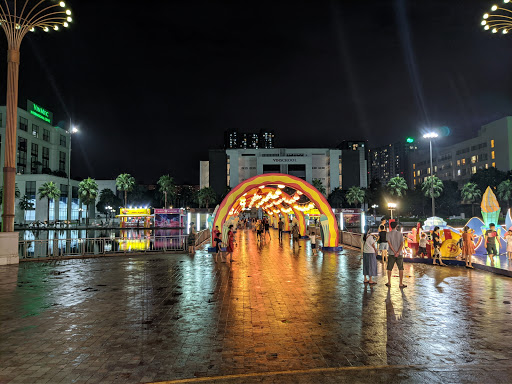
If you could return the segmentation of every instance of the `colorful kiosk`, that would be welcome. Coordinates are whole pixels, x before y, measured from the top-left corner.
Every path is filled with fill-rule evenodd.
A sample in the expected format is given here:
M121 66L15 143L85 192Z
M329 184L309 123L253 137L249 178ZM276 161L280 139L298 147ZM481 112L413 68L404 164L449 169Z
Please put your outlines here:
M186 216L183 209L178 208L164 209L160 209L154 208L154 219L155 227L160 228L185 228L185 218Z
M153 216L149 208L120 208L120 214L115 216L120 219L120 224L121 228L147 228L151 227L151 220Z

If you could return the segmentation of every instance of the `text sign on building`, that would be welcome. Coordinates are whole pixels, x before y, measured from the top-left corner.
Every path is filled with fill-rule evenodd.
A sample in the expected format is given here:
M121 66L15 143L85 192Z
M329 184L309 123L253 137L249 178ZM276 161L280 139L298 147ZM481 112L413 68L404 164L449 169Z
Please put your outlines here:
M140 208L121 208L120 210L120 214L123 215L150 215L150 209Z
M29 100L27 100L27 111L32 115L48 123L48 124L52 124L53 120L53 113L44 108L37 104Z
M183 214L183 210L179 208L165 209L156 209L155 207L154 212L156 214Z
M295 158L272 158L272 161L275 163L296 163L297 161L297 159Z

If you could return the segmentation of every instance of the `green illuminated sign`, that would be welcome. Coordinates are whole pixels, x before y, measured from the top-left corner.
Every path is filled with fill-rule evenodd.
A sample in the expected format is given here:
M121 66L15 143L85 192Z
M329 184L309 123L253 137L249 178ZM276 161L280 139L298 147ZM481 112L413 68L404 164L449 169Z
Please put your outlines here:
M410 137L409 136L406 140L407 143L413 143L414 142L414 138Z
M53 113L40 106L29 100L27 100L27 111L34 116L50 124L52 124L53 118Z

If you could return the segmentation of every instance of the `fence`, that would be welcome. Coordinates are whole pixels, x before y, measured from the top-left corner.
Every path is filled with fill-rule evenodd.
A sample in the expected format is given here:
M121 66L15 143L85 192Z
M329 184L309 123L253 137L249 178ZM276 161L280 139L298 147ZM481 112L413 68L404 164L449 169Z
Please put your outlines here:
M361 241L362 235L361 233L357 233L342 231L339 232L340 242L343 244L351 246L357 248L361 248Z
M195 242L196 247L201 245L205 242L209 240L211 235L209 229L204 229L204 230L197 232Z

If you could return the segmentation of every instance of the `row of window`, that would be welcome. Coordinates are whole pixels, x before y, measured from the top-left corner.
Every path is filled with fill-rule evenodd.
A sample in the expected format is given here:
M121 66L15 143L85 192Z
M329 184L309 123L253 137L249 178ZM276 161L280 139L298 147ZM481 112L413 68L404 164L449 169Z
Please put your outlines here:
M40 163L39 160L39 145L36 143L31 143L31 173L36 174L41 172L45 168L49 168L50 164L50 149L47 147L42 147L42 158ZM27 166L27 139L19 136L18 139L17 166L17 173L25 174ZM59 171L66 172L66 153L61 151L59 153Z
M28 132L28 121L26 118L19 116L19 129L23 131ZM44 141L50 142L51 138L51 133L49 129L43 128L42 137ZM32 134L34 138L39 138L40 132L40 128L37 124L32 124ZM67 143L66 136L61 134L60 134L60 143L59 141L60 146L66 147ZM0 125L1 123L1 113L0 115Z

